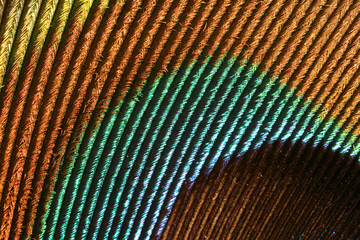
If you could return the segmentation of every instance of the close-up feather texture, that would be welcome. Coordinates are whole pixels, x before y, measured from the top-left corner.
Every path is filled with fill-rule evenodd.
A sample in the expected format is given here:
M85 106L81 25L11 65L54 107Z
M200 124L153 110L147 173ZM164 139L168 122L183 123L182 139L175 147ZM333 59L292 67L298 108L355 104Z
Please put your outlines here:
M360 239L360 0L342 0L0 0L0 239L273 239Z

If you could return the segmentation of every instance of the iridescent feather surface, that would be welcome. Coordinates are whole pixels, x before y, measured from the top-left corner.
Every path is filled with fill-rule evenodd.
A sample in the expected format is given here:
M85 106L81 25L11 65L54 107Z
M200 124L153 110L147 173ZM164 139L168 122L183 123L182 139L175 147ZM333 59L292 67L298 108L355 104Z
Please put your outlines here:
M334 0L0 0L0 239L360 239L360 234L360 1Z

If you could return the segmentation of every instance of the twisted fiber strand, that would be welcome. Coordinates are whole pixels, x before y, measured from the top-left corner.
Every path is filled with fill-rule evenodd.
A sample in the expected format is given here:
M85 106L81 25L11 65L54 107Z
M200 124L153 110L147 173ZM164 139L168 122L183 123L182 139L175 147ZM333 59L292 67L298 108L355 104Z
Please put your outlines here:
M3 9L1 19L0 36L2 40L0 47L0 75L1 83L3 83L3 79L10 52L12 48L17 27L19 23L21 14L24 6L25 1L14 0L16 1L6 1L5 4L1 4L4 6Z

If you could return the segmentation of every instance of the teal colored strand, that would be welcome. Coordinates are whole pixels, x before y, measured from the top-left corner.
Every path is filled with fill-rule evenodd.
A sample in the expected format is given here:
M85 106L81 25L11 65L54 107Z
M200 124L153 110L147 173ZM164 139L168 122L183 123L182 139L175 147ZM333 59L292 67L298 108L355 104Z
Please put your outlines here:
M301 113L304 113L306 109L303 107L302 102L304 100L304 96L303 95L298 97L295 93L290 99L289 103L290 103L288 108L286 110L286 117L287 121L282 124L281 132L280 137L281 135L281 140L284 141L290 138L296 127L297 122L298 122L301 117ZM296 110L300 108L300 113Z
M266 74L261 72L259 77L253 77L255 72L260 70L255 66L251 66L251 71L245 74L246 79L252 83L248 85L244 91L251 91L245 96L243 96L243 100L237 103L237 108L241 108L236 112L240 113L238 116L238 120L234 121L228 120L228 125L236 125L236 127L233 127L227 130L223 129L224 132L222 133L225 137L218 139L219 142L217 143L218 147L207 149L204 154L208 160L204 171L210 171L216 162L219 158L223 159L227 159L237 147L237 145L247 128L246 125L250 124L250 121L255 115L256 109L262 105L258 104L256 108L251 111L252 112L246 116L251 119L247 120L244 126L244 115L242 115L246 110L250 101L254 95L256 87L261 86L262 83L266 85L263 80ZM187 178L194 180L198 175L202 167L203 166L199 165L194 167L193 173ZM271 84L266 87L266 91L270 91L272 84ZM266 94L262 94L260 100L266 97ZM206 156L206 152L210 152L210 156Z
M315 137L314 145L318 145L321 141L323 138L325 141L324 145L325 147L329 145L332 141L334 136L330 136L330 138L326 139L324 139L327 132L333 124L333 119L330 119L330 120L318 118L318 119L315 120L314 127L312 127L310 131L306 133L306 137L305 140L312 138L310 137ZM325 127L320 128L321 126L322 123L324 126Z
M334 141L337 134L342 127L343 125L338 124L333 120L327 121L327 119L319 119L319 123L322 120L322 124L319 127L315 132L313 129L315 140L315 141L314 145L318 145L320 142L324 142L324 147L326 147L333 144L333 140Z
M117 200L115 209L113 209L113 214L111 215L118 216L115 218L120 219L119 222L121 226L124 222L124 219L128 209L132 195L132 193L130 192L129 193L125 195L122 192L122 196L117 195L120 198L121 196L121 200L119 199L119 202ZM141 160L139 160L140 165L137 172L141 172L144 167L146 159L147 159L151 149L153 148L157 149L160 147L161 149L161 146L157 146L153 147L154 146L150 146L145 150L145 154L141 155ZM123 204L122 211L119 213L115 210L119 208L118 203ZM139 181L139 174L135 175L136 181ZM118 182L124 182L119 179L115 180ZM186 75L190 74L190 72L186 70ZM135 190L131 187L129 191L133 191ZM115 233L113 233L110 235L117 234L119 234L119 232ZM157 139L154 135L153 140ZM136 162L136 159L131 160ZM173 104L172 100L171 102L171 106ZM132 174L133 172L137 170L132 170ZM122 188L124 187L126 186L122 186ZM120 215L120 216L117 215L121 214ZM129 184L128 182L127 185ZM114 236L117 237L116 235Z
M271 107L269 107L269 113L266 117L264 121L264 126L262 130L259 134L259 138L264 140L262 141L268 141L272 142L271 137L271 133L274 129L273 130L274 125L286 103L286 101L289 97L290 94L285 95L282 99L281 94L285 87L287 86L284 84L280 84L279 88L277 90L272 96L275 101ZM258 144L261 144L260 140Z
M264 114L265 118L261 121L264 124L261 132L258 133L260 141L255 145L257 146L261 145L263 141L269 141L271 142L275 140L280 136L281 128L274 128L274 125L278 120L282 111L286 105L286 104L293 93L286 87L286 84L275 83L269 93L272 99L271 104L268 105L272 107L265 108L267 109L269 114ZM282 118L284 123L288 122L286 117ZM279 79L275 77L273 81L277 81ZM269 75L268 78L272 78ZM262 114L261 112L258 114ZM275 91L272 93L270 92Z
M302 111L298 114L298 118L303 116L306 118L302 121L297 120L293 121L300 124L299 125L296 129L300 129L297 131L295 131L295 136L293 140L294 141L298 140L298 139L302 138L303 141L306 142L314 135L310 133L314 133L316 128L320 126L320 121L316 121L312 124L314 124L309 131L305 132L309 125L312 120L316 115L317 110L320 108L320 104L310 107L311 103L312 102L308 103L304 103L302 107L301 106ZM308 114L306 114L308 109L310 110Z
M157 162L157 164L152 164L151 168L149 170L149 174L147 174L147 177L143 185L143 188L141 194L135 204L136 206L140 206L140 204L143 198L148 185L150 181L151 177L154 177L153 172L154 174L155 168L161 163ZM125 229L128 231L124 234L126 238L131 238L130 233L131 227L133 223L137 213L137 211L134 211L130 220L129 227ZM157 180L153 180L157 183L159 178L161 179L164 173L168 166L166 162L161 164L161 169L156 175ZM172 153L176 147L176 143L167 143L165 147L171 145L172 150L167 155L166 154L166 150L163 151L162 155L164 155L165 154L166 156L165 161L172 155ZM150 202L152 201L156 192L158 188L158 185L156 185L151 189L153 194L147 197L147 201ZM175 135L179 136L183 132L183 128ZM141 230L142 225L138 225L136 226L139 232L140 229ZM162 161L163 157L159 157L158 161ZM170 141L172 136L175 134L171 134L169 142ZM185 126L190 122L186 121ZM138 239L139 236L136 236L135 239ZM189 112L189 116L193 113ZM179 121L175 122L179 124ZM204 90L202 88L200 91Z
M106 197L104 201L100 203L98 203L98 207L100 205L103 205L102 210L99 212L105 212L106 208L108 205L108 202L110 198L110 194L113 194L113 191L109 190L110 187L110 189L114 188L116 177L117 176L118 176L121 166L121 160L120 162L117 158L118 166L115 167L115 173L111 173L113 174L106 176L111 178L110 182L111 183L106 186L105 187L104 185L105 189L109 189L106 191ZM126 153L127 152L122 150L124 149L119 149L116 151L120 151L123 152L115 155L116 156L120 156L121 154L121 158L124 158ZM98 221L97 225L96 223L96 229L97 229L94 234L97 234L100 227L101 221ZM117 194L118 197L117 197L115 202L116 204L121 200L117 199L121 197L121 194ZM103 219L104 215L102 214L103 215L99 216L100 220ZM124 181L121 187L123 190L124 186L125 182ZM108 228L108 231L110 231L110 228ZM107 210L110 208L108 206Z
M274 141L280 138L282 142L289 139L293 132L296 127L296 124L299 120L302 115L300 114L305 112L307 108L305 103L306 99L304 99L304 95L298 96L297 97L295 93L298 87L295 87L290 89L286 88L283 89L284 93L280 93L286 95L286 96L283 102L285 103L274 125L276 126L279 125L279 126L275 131L271 137L271 141ZM300 109L300 113L295 110Z
M182 182L183 182L184 178L184 174L188 175L188 171L190 168L190 164L187 164L187 166L185 166L185 172L184 170L182 175L183 175L182 179L181 176L179 179L181 179L180 182ZM197 161L196 162L197 167L199 165L201 165L205 162ZM181 183L176 186L178 186L175 190L175 192L179 191L180 187L180 186ZM169 202L168 207L172 207L170 206L174 203L173 202ZM241 97L239 96L243 94L240 94L239 93L237 98ZM240 87L240 89L242 89L243 90L245 86L241 87L243 88ZM178 194L176 193L174 194L172 194L176 196ZM243 68L242 68L240 72L240 73L242 72ZM191 176L196 177L196 175L194 176L194 174L192 175ZM233 99L231 102L235 102ZM224 118L225 121L228 118ZM224 121L223 121L221 122L226 122ZM167 218L167 217L168 216L164 217ZM241 84L239 85L241 86ZM242 92L241 90L240 92ZM228 108L227 110L229 110ZM222 115L221 113L220 115ZM209 142L211 142L210 140ZM188 159L187 157L186 159ZM191 157L190 159L192 159ZM188 177L187 179L189 179ZM191 179L190 181L192 181ZM236 94L235 95L236 97Z
M159 106L160 103L163 99L166 94L168 88L170 84L170 81L167 81L168 85L163 88L162 87L159 91L159 87L155 90L159 92L160 92L160 96L157 100L151 99L152 102L156 102L158 104L152 109L151 113L151 116L149 120L149 124L153 123L152 122L152 119L156 116ZM98 219L97 223L95 226L94 235L94 239L97 235L103 218L103 214L100 214L101 215L96 215L95 218ZM83 229L83 234L86 234L89 227L90 222L91 218L84 221L86 221L86 228ZM93 212L95 211L95 214L99 214L99 212L94 210L96 205L96 202L95 202L91 204L91 206L89 212ZM107 196L102 204L102 205L106 206L110 196L109 197L110 192L108 190L107 192ZM118 165L115 169L118 170L114 173L110 175L117 175L120 168ZM145 130L143 134L145 136L147 132ZM94 197L95 201L97 200ZM149 111L149 109L146 110ZM114 185L114 183L111 184ZM143 141L142 139L141 142Z
M293 112L294 112L296 105L300 102L300 98L297 98L294 93L295 90L288 92L287 95L287 101L281 111L278 118L274 125L278 125L276 123L279 123L279 126L272 137L270 138L273 140L281 139L281 141L284 141L290 136L284 132L284 129L289 122ZM286 91L285 88L284 91Z
M159 100L155 101L153 101L155 105L153 108L147 109L147 110L151 116L147 122L142 125L144 125L142 130L139 134L140 136L139 141L137 141L137 144L133 145L136 148L134 149L130 148L128 151L131 155L133 159L136 159L137 154L138 155L142 145L146 138L149 130L150 130L151 126L152 125L156 123L152 122L156 115L156 113L159 109L160 108L160 104L163 100L164 99L166 90L164 90L159 92L160 95ZM165 89L168 89L170 86L170 84L168 83L166 84L165 85ZM157 95L156 95L157 97L159 96Z
M180 100L179 104L175 104L176 110L175 116L172 116L171 121L170 127L167 132L171 133L174 127L178 120L180 115L188 100L191 96L195 87L195 86L198 81L201 74L205 68L206 64L200 64L200 70L193 74L193 69L196 69L196 67L192 69L190 76L183 80L187 82L190 81L190 83L186 93L184 93L184 99ZM154 170L154 168L158 161L167 143L167 142L171 135L167 133L158 145L155 144L155 148L151 150L156 152L156 153L151 162L152 164L147 173L152 173ZM135 183L131 189L132 193L128 195L124 204L126 210L128 208L135 189ZM129 233L128 230L132 228L133 219L134 219L133 214L128 224L126 234L122 237L127 238ZM116 226L115 234L113 235L117 237L120 233L121 228L121 224ZM143 184L143 190L150 179L151 174L148 174ZM122 213L120 216L120 221L126 217L125 211L122 211ZM146 158L142 158L142 166L146 165ZM136 172L136 174L139 178L142 171L142 169ZM138 208L134 209L135 215ZM141 193L141 197L144 193L144 189ZM201 92L203 88L197 90ZM209 59L205 60L209 62Z
M85 145L87 149L91 149L91 152L87 151L81 156L81 160L77 160L87 162L94 149L96 149L96 155L93 159L94 163L94 167L92 168L95 168L99 161L100 157L102 154L104 150L105 145L108 140L111 130L112 129L120 108L118 108L114 113L112 116L108 121L104 120L101 122L101 129L99 133L99 128L97 128L91 135L89 143ZM75 221L71 231L73 232L77 228L79 224L80 218L79 214L81 214L83 206L78 207L80 208L74 210L74 211L76 215L76 221ZM81 194L82 204L80 205L84 205L83 201L85 201L85 194ZM88 187L87 186L84 192L84 193L89 191ZM115 138L119 139L119 135ZM103 131L102 128L106 128ZM93 173L90 174L93 175Z
M349 133L347 137L344 140L343 146L341 149L341 153L343 154L349 152L350 152L351 157L352 156L356 155L359 150L359 146L355 144L358 137L357 135L352 135L354 134ZM335 145L334 147L335 151L339 149L340 148L339 145Z
M275 103L278 99L282 90L285 86L285 84L279 84L279 86L278 87L276 82L275 83L275 88L277 85L277 89L273 90L276 91L270 96L272 100L267 106L267 108L265 105L265 113L261 121L261 127L260 127L260 123L258 124L257 125L259 129L256 131L259 131L255 137L254 138L259 140L256 143L252 144L251 149L256 149L260 147L266 140L277 117L280 112L280 108L284 105L280 105L277 110L273 112L271 107L268 106L276 106ZM277 78L273 80L277 81ZM257 114L261 114L261 111L260 113ZM269 119L268 121L266 120Z
M331 137L324 139L328 141L326 143L327 145L325 146L330 146L330 148L334 151L335 151L340 148L343 149L344 149L344 145L343 147L342 144L345 144L345 140L349 134L350 133L351 135L354 125L356 124L353 124L350 126L347 124L350 119L349 117L346 122L340 125L341 124L335 124L331 133L327 135L331 135L329 136ZM348 129L350 128L351 130Z
M334 143L332 149L335 151L340 148L343 149L345 149L348 143L347 141L346 141L349 134L353 136L352 131L355 126L354 125L356 124L354 124L350 126L351 130L350 131L347 129L342 130L340 129L337 135L339 135L335 138ZM345 146L342 146L342 144L345 144Z
M59 216L60 210L65 206L68 210L67 213L72 207L74 199L75 201L76 194L73 194L73 191L77 191L79 189L78 186L80 183L82 174L85 167L87 163L90 152L93 147L94 140L99 130L100 126L103 121L99 121L99 123L96 127L92 133L92 138L91 136L88 143L87 140L83 138L87 136L87 131L83 131L81 138L81 142L77 147L75 153L72 158L73 160L71 166L71 172L69 170L65 181L61 184L62 188L61 192L56 195L58 200L53 203L59 202L56 204L58 209L56 213L53 213ZM66 193L70 196L70 204L66 204L64 206L63 201ZM72 177L77 177L74 183L75 185L72 190L69 190L70 186L69 183ZM112 126L111 123L114 119L108 123L106 127L111 129ZM70 214L66 214L67 220L69 220ZM77 164L79 164L79 169L76 169ZM120 107L114 111L116 113L120 108ZM80 172L80 178L78 176ZM119 103L118 106L121 106Z
M195 92L192 94L198 94L195 98L197 99L192 101L189 107L183 111L181 115L185 114L185 120L177 121L176 125L174 128L173 132L176 131L175 139L169 139L170 143L167 144L158 163L157 163L153 172L159 173L151 176L150 183L159 183L163 179L165 172L168 168L174 152L180 148L185 151L186 147L178 146L191 140L194 135L190 134L186 141L181 142L182 137L186 135L185 130L189 128L193 125L197 126L202 119L205 112L213 99L221 84L223 79L214 79L213 77L218 70L223 60L222 58L215 66L211 64L206 65L205 69L210 68L210 71L205 71L206 75L204 77L204 70L202 73L197 83L204 83L199 93ZM133 215L133 219L139 218L139 216L146 216L158 190L160 185L156 184L152 190L152 194L148 197L142 197L136 202L141 206L145 206L143 212L138 212L138 215ZM142 217L139 221L136 230L132 229L129 236L131 240L133 238L139 239L143 225L146 219ZM207 103L201 110L202 114L192 121L194 114L198 111L198 105L203 106L199 103L206 97ZM160 168L160 172L156 171L159 166L165 166ZM215 82L215 86L211 86L210 82ZM147 188L145 194L151 189ZM166 149L169 145L172 149ZM190 97L194 100L194 96Z
M133 114L136 114L138 120L141 119L144 109L140 109L140 113L136 112L134 109L137 103L136 97L132 95L128 98L132 99L128 101L129 105L120 111L118 115L111 133L118 137L106 144L105 149L110 149L110 151L106 151L101 157L100 161L104 163L101 170L96 171L100 171L100 175L96 182L94 187L98 190L95 192L95 196L92 196L91 204L91 208L95 208L97 198L99 195L99 191L101 187L105 177L108 171L108 168L114 156L119 143L121 144L125 134L128 141L130 141L134 134L126 134L126 128L132 128L132 132L136 130L139 122L137 121L132 121ZM85 227L89 225L93 212L89 211L86 216L86 223ZM88 190L93 182L88 182ZM151 91L149 95L149 101L151 98ZM87 233L83 231L81 235L85 234ZM143 107L146 108L147 104Z
M255 121L256 125L255 130L249 133L251 137L248 142L246 148L256 149L258 147L265 141L271 138L271 133L275 131L275 138L279 137L280 131L273 128L275 123L279 116L292 94L288 92L285 84L281 84L276 82L279 78L273 78L270 76L266 76L270 73L268 73L263 77L271 79L269 81L274 83L271 87L270 91L266 95L265 102L261 104L262 108L258 109L256 115L261 117L259 121ZM244 149L237 151L236 155L241 153L238 152L244 152ZM254 143L253 139L258 139L258 141ZM266 99L270 97L270 101ZM273 139L269 141L275 140L273 135ZM283 121L286 122L286 117ZM251 127L249 130L251 131ZM270 106L272 107L265 107Z
M291 89L290 88L288 92L286 86L281 92L280 94L279 103L276 102L275 105L278 106L279 104L279 108L276 112L276 118L274 118L275 121L269 127L271 130L268 136L268 137L270 139L270 143L280 138L282 131L291 115L291 112L286 112L287 105L290 99L293 97L294 91L295 90ZM281 97L284 93L285 97L281 99ZM285 112L285 117L284 115Z
M153 215L159 216L161 207L163 206L167 192L168 192L170 185L174 180L174 175L178 173L178 170L184 163L183 159L188 159L187 165L192 162L193 158L184 157L185 153L185 150L190 151L189 144L196 151L200 146L211 123L215 117L219 109L225 100L226 97L232 88L236 80L223 85L221 86L226 87L226 91L224 92L222 96L217 96L219 99L211 103L216 105L210 108L209 106L210 113L204 115L204 121L200 122L200 128L197 124L194 131L188 134L195 135L191 141L186 141L186 146L183 148L181 147L177 149L180 156L175 156L177 157L171 161L175 163L174 169L173 167L172 171L167 170L165 176L162 180L160 187L161 191L157 193L156 198L159 200L154 200L151 207L156 209ZM148 217L147 221L151 221L151 224L146 233L147 234L146 239L150 236L151 232L150 229L152 229L156 223L156 219L151 219ZM140 238L142 239L146 237L142 234ZM183 136L184 139L187 139L187 136ZM194 134L195 129L198 131ZM170 202L170 206L174 203ZM224 75L222 72L222 78ZM166 177L168 179L163 179ZM176 193L173 195L177 195ZM176 155L176 153L173 154Z
M313 110L310 114L311 116L306 117L304 114L308 108L310 104L306 102L303 95L298 97L294 94L294 90L287 94L292 96L290 98L281 112L285 114L284 120L280 116L279 121L282 121L281 125L274 136L272 137L272 141L273 141L279 138L283 141L290 138L294 142L303 137L304 142L310 138L314 136L314 135L310 133L304 136L305 130L309 126L309 122L315 115ZM300 121L301 117L305 117L304 121ZM320 124L320 121L313 124L317 125ZM301 109L297 112L296 109ZM299 122L303 122L299 124ZM292 137L292 135L296 135Z
M254 131L250 132L250 139L246 139L244 147L241 152L246 151L249 147L253 145L252 142L254 138L255 140L259 134L260 136L259 141L255 144L255 148L261 144L265 139L275 121L276 117L274 118L272 114L270 118L266 116L270 111L271 108L260 109L263 111L258 113L260 107L264 108L264 104L267 106L273 106L275 101L279 98L281 92L284 88L286 84L278 84L274 82L278 79L276 78L271 78L268 72L264 72L260 74L259 80L263 81L263 85L265 86L264 91L260 93L259 98L254 97L256 98L252 101L258 102L257 103L254 109L247 111L250 112L254 112L254 114L250 114L246 117L249 119L245 121L245 126L243 123L239 123L243 128L243 130L247 130L246 126L253 122L253 117L257 117L261 116L261 118L258 122L256 119L256 126ZM259 132L265 119L267 119L266 123L270 120L270 123L261 134ZM272 91L276 91L270 97L271 100L270 103L266 102L262 102L268 98L269 98L268 94L271 94ZM280 113L279 109L275 112L275 116ZM252 78L257 77L252 74L248 77ZM233 144L233 149L235 149L237 144ZM264 78L269 80L264 82ZM285 106L283 104L279 106ZM213 168L210 165L209 168Z

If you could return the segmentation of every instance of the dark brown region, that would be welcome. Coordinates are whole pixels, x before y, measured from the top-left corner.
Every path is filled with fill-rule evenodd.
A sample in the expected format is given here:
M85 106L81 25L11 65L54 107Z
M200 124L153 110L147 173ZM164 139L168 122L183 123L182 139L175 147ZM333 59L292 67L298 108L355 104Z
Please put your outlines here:
M229 161L219 161L210 174L201 174L193 184L186 183L177 199L161 237L163 239L358 239L360 235L360 226L359 222L360 212L359 201L360 197L359 190L360 177L358 160L323 147L314 147L310 144L306 145L298 143L294 145L289 142L276 142L272 144L264 145L256 150L250 150L240 157L234 158Z

